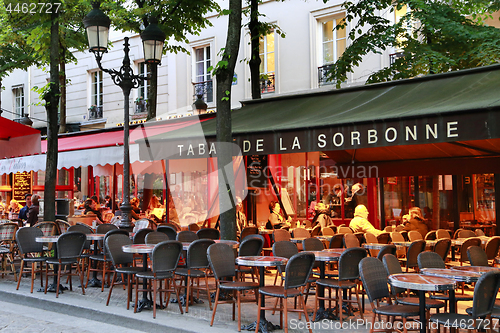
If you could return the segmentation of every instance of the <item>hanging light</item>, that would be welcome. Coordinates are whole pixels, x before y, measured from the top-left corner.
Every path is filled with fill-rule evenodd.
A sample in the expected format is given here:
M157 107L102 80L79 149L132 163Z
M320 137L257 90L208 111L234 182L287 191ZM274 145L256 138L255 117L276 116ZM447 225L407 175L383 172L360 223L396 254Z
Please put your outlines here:
M94 1L92 3L93 9L89 13L83 20L83 23L87 33L90 51L97 53L104 53L107 51L107 47L109 35L109 30L111 21L109 17L100 9L100 2Z
M146 63L159 64L161 61L163 50L164 42L166 37L165 33L161 30L157 24L158 22L156 17L150 17L148 26L141 34L141 38L143 42L144 54L144 58Z

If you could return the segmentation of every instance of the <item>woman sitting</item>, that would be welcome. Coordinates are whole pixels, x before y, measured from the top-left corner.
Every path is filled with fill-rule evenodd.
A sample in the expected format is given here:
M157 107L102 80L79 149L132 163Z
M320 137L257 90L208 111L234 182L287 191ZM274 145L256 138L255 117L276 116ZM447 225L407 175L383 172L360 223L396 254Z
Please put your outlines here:
M269 205L270 214L268 218L268 222L266 224L266 229L279 229L285 226L290 226L291 218L290 216L286 221L284 218L282 214L281 213L281 209L278 201L271 201Z
M23 206L19 204L17 200L13 199L10 202L9 208L8 209L9 213L19 213L20 210Z
M84 204L84 214L86 215L91 214L95 214L98 220L102 223L103 223L103 221L102 216L100 211L96 209L95 205L96 205L95 201L94 201L91 199L87 199Z
M413 207L409 209L409 214L403 216L404 230L408 231L415 230L422 234L424 239L428 231L428 227L422 215L422 213L419 207Z

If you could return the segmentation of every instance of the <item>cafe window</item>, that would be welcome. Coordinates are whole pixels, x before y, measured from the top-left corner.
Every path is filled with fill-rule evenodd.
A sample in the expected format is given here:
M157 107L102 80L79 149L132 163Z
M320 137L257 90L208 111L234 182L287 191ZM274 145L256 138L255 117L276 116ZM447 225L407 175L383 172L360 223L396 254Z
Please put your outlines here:
M137 96L139 99L142 98L142 100L146 101L148 97L148 89L149 83L148 85L148 80L143 80L139 85L138 92L138 96ZM138 69L139 75L139 76L143 77L147 77L150 73L148 71L147 64L144 62L142 62L138 64L139 70Z
M259 50L259 56L261 61L260 66L260 71L261 93L270 93L275 91L276 68L275 63L275 34L273 30L272 32L260 37Z
M203 96L203 100L207 103L212 103L214 99L213 98L213 82L211 72L209 69L212 65L212 60L211 47L210 45L200 46L193 49L193 70L194 96L199 94Z
M346 33L346 28L336 29L336 26L339 24L344 23L346 17L342 16L340 17L336 17L324 20L320 22L321 28L320 32L321 36L321 54L322 56L320 65L325 65L334 63L343 53L345 51L347 38Z
M19 118L23 117L24 113L25 104L24 97L24 89L21 85L21 87L17 87L13 88L14 102L14 110L15 116Z
M476 198L477 198L475 210L476 210L475 219L479 222L491 222L496 221L495 212L495 205L494 174L479 174L475 175L476 193Z
M92 106L101 107L103 106L103 76L102 71L93 71L95 72L91 72L91 80L92 78L91 86L92 84L91 91L91 102Z

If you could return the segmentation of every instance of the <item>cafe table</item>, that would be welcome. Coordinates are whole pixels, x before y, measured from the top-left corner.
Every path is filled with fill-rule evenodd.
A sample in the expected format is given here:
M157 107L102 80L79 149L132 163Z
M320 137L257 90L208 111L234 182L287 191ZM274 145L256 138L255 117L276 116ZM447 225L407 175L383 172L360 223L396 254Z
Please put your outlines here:
M328 262L338 261L341 255L345 249L328 249L321 251L308 251L315 254L315 260L320 262L320 279L325 279L325 263ZM336 320L338 319L333 313L332 309L325 309L325 300L320 298L318 309L316 313L316 318L313 318L313 321L320 321L323 319L331 319ZM318 297L324 297L324 286L317 286Z
M93 254L96 255L98 254L98 241L102 241L104 239L105 235L106 234L87 234L87 240L89 240L93 241ZM88 286L91 287L101 287L101 282L97 277L97 261L93 260L92 264L93 272L93 277L88 282ZM105 262L102 264L106 264Z
M452 266L451 269L456 271L460 271L462 273L468 272L471 273L475 273L480 275L484 274L488 272L494 271L499 272L500 268L496 267L484 266L455 266L457 267Z
M407 289L417 290L419 293L420 331L421 333L425 333L427 329L425 292L430 291L444 291L449 290L450 294L450 311L452 306L452 301L454 298L454 289L457 283L453 279L414 273L406 273L404 274L394 274L389 276L389 281L392 286Z
M361 245L363 246L362 247L366 249L373 250L380 250L386 246L392 244L378 243L365 243ZM401 247L402 246L396 245L396 246L399 250Z
M235 262L238 265L244 266L259 267L259 283L260 287L265 287L265 280L264 267L270 267L283 266L287 264L288 259L283 257L269 256L241 256L236 258ZM260 332L265 333L279 328L279 326L273 324L267 320L265 314L265 310L261 310L260 315ZM243 330L255 330L257 322L256 321L252 323L241 328ZM261 293L261 303L263 309L265 306L265 295Z
M131 244L129 245L123 245L122 248L123 252L127 253L138 254L142 254L143 256L142 263L143 261L143 271L147 271L148 267L147 261L148 259L148 254L152 254L155 245L141 244ZM147 298L147 279L143 279L143 298L138 301L138 307L137 311L140 312L144 309L151 309L153 302Z
M35 238L36 243L54 243L58 241L59 235L55 235L51 236L40 236ZM54 267L54 272L53 283L47 286L47 291L50 292L56 292L57 280L58 265L53 265ZM60 292L62 293L63 291L68 289L67 287L60 285ZM54 247L54 252L56 258L57 256L57 247ZM42 292L45 290L42 288L37 291Z
M299 237L295 238L291 238L290 241L294 243L303 243L301 242L307 238L305 237Z

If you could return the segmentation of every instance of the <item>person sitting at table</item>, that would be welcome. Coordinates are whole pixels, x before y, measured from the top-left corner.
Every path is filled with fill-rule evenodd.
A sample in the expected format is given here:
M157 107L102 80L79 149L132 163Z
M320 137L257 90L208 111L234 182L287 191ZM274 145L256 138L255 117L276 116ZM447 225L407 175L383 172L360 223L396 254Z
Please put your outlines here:
M369 213L367 209L364 205L360 204L361 205L356 206L354 213L354 218L350 221L349 227L355 232L371 233L377 236L383 233L383 231L376 229L367 219Z
M10 202L8 209L9 214L10 213L13 213L18 214L23 206L20 204L19 204L17 200L13 199Z
M100 210L101 206L100 203L100 201L96 195L91 196L90 198L95 204L94 203L93 207L95 210Z
M268 218L268 220L266 224L266 229L279 229L285 226L290 226L291 224L291 217L288 217L287 221L284 218L282 214L281 215L281 210L279 202L275 201L271 201L269 205L270 214Z
M330 212L329 205L326 205L320 202L315 207L315 215L311 223L311 228L313 228L318 224L320 224L322 228L326 227L332 224L332 222L330 216Z
M104 222L100 211L96 209L96 205L94 201L91 199L87 199L84 204L84 214L86 215L91 214L95 214L98 220L102 223Z
M28 212L30 207L32 203L31 201L31 197L32 195L28 193L29 194L25 194L25 198L26 204L19 212L19 219L23 220L21 221L26 221L28 218Z
M236 199L236 221L237 231L240 232L246 227L248 226L247 223L247 219L243 211L243 205L242 200L241 198L237 196Z
M428 227L422 215L422 213L419 207L413 207L409 209L409 214L403 216L403 222L404 226L403 230L410 231L415 230L422 234L422 237L426 238L425 237L428 231Z
M36 194L33 194L31 198L31 205L28 212L27 226L33 227L38 221L39 206L39 202L40 196Z

